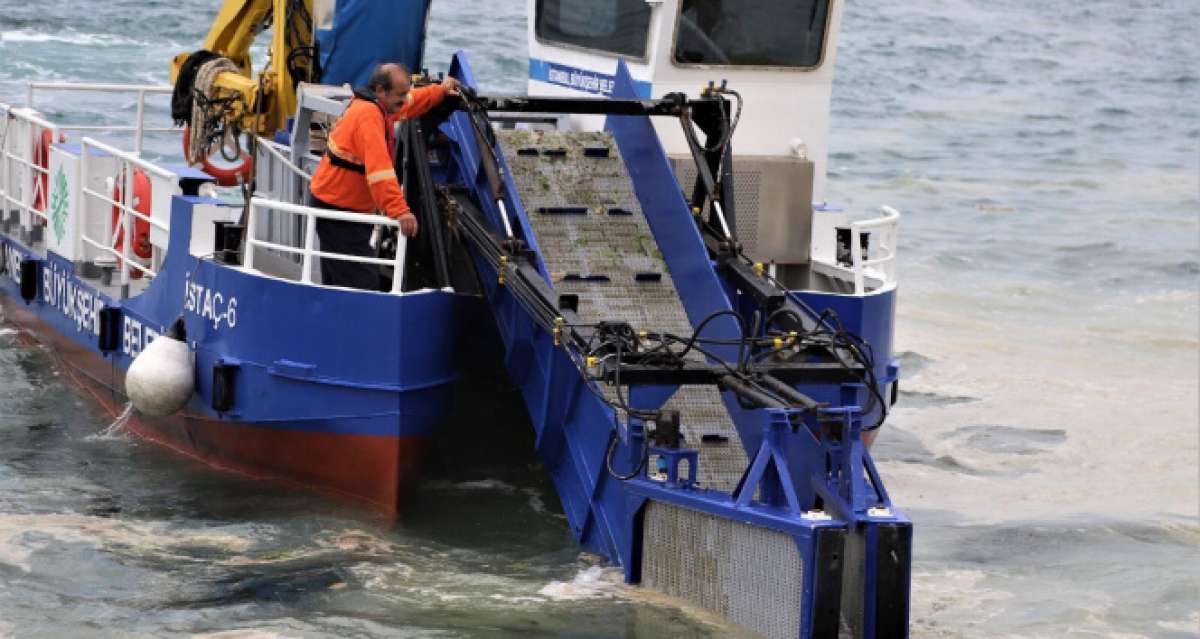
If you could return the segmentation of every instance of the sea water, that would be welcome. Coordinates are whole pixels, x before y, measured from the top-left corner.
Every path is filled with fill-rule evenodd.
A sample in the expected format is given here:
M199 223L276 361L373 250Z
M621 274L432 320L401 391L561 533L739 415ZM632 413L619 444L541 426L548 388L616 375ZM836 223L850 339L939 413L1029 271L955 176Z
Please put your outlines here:
M828 199L864 217L885 203L902 211L896 346L902 365L901 400L873 450L894 500L915 522L911 629L918 637L1193 637L1200 634L1200 425L1200 46L1200 4L1192 0L928 0L901 2L847 2L834 91ZM688 608L621 585L619 573L577 552L549 484L531 456L442 473L426 483L402 523L381 521L325 498L210 470L127 436L94 437L113 421L48 354L0 321L0 636L177 635L231 632L233 636L727 636L732 629ZM219 2L0 1L0 101L23 102L25 79L165 83L170 57L198 47ZM434 0L426 64L443 70L452 50L465 49L485 90L521 93L527 69L524 1ZM62 94L37 98L51 117L98 122L128 121L136 108L130 96L90 98ZM150 153L175 153L177 138L151 138ZM166 121L161 100L150 113Z

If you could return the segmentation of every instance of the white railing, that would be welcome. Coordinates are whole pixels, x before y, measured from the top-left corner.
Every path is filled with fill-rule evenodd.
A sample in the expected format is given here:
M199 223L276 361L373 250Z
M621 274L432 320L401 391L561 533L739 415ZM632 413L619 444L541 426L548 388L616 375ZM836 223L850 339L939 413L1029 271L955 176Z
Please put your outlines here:
M80 241L117 259L121 273L120 284L125 285L130 283L129 266L153 278L157 271L138 262L136 256L131 255L135 239L134 231L135 219L140 219L165 232L169 232L169 225L135 209L134 170L140 170L173 183L179 181L176 174L140 158L136 153L126 152L92 139L84 137L81 145L77 200L81 212L80 227ZM98 192L88 187L89 152L90 148L115 157L120 165L116 176L123 176L124 182L120 189L121 199L116 201L108 194ZM113 206L120 211L120 229L114 227L109 219L108 238L98 239L87 236L87 216L93 209L87 205L89 197L102 203L101 211ZM120 252L113 247L119 230L124 235Z
M290 170L294 175L302 180L306 183L310 182L312 178L311 174L299 167L280 151L277 144L260 136L258 139L258 146L266 151L282 166Z
M868 220L851 222L849 225L851 233L850 243L851 263L854 278L855 294L862 295L865 291L865 278L868 274L881 281L881 287L895 282L896 278L895 262L900 214L896 209L883 205L880 217ZM874 241L872 251L873 257L863 260L861 238L864 232L871 232Z
M407 240L403 235L399 235L396 250L396 255L392 260L320 251L313 248L316 241L316 219L327 219L398 228L399 222L384 216L339 211L302 206L260 197L252 197L246 225L244 265L247 270L254 270L254 247L259 247L302 256L301 276L300 281L305 284L313 285L313 258L331 259L386 266L391 265L394 269L391 293L400 294L402 286ZM256 232L258 217L261 210L281 212L304 217L305 234L303 247L296 247L254 238Z
M37 82L29 81L26 86L26 107L33 108L35 90L105 93L137 93L135 124L131 125L85 125L61 124L57 128L74 131L134 131L134 153L141 155L143 148L143 138L145 132L167 132L179 130L175 127L145 127L145 100L147 94L170 94L173 90L170 85L148 85L88 83L54 82Z
M0 188L0 213L7 215L10 205L29 216L28 225L38 218L48 222L46 214L35 206L39 199L43 207L48 206L49 192L43 185L49 180L49 154L47 148L43 157L37 158L35 149L41 149L43 133L49 130L52 143L57 142L60 134L58 126L39 116L30 108L15 108L0 102Z

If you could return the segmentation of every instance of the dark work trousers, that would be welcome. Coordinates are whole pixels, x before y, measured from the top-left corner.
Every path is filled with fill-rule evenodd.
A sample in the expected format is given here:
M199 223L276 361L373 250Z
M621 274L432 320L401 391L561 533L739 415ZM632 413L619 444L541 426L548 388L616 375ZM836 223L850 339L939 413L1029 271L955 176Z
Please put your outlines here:
M367 257L376 257L375 252L369 244L373 226L367 224L325 219L317 219L316 231L320 241L320 251L328 253L336 253ZM381 278L378 265L361 263L322 257L320 261L322 284L376 291L382 290ZM329 205L308 193L309 206L317 208L337 210L337 207Z

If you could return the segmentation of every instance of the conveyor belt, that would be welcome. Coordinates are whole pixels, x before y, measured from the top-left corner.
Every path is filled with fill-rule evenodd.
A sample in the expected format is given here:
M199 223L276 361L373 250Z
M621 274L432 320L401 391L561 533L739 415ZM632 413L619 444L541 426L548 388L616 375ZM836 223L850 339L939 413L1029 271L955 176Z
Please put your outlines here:
M611 136L602 132L576 132L507 130L498 133L512 177L530 219L540 253L558 292L579 295L579 314L586 322L623 321L640 330L661 331L687 337L693 330L633 190L632 183ZM735 487L748 463L738 434L723 404L719 391L713 386L683 386L665 405L679 412L686 446L700 449L699 480L702 486L729 491ZM705 435L721 440L703 444ZM615 391L609 387L603 390L611 397Z

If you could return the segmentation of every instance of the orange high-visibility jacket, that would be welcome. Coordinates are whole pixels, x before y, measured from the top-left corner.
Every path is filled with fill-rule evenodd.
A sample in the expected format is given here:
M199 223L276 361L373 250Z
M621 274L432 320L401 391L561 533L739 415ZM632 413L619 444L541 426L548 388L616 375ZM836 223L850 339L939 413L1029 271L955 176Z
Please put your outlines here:
M356 97L335 125L327 140L327 154L321 160L310 184L310 190L315 197L328 204L348 211L369 212L377 209L394 219L410 211L397 178L391 153L393 117L385 118L383 110L377 103ZM447 93L439 84L410 90L409 99L399 109L399 119L420 117L442 101ZM347 163L364 167L363 173L333 164L328 154L333 154Z

